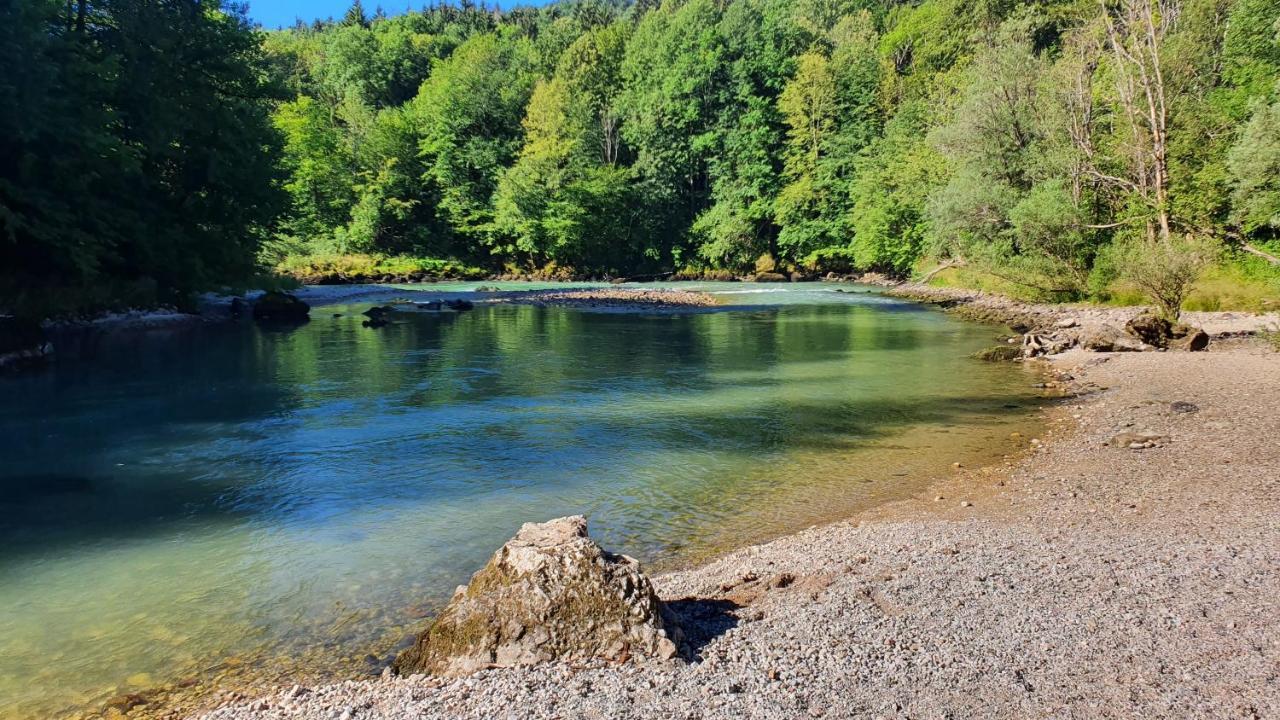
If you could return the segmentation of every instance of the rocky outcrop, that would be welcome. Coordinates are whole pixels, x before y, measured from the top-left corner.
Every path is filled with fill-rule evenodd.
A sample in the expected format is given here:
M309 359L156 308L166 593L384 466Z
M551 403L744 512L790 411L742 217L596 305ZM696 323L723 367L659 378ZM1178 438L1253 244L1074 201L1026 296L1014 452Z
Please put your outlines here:
M53 354L53 348L40 324L34 321L12 316L0 316L0 370L20 367L39 363L48 359Z
M526 523L465 586L461 586L433 624L395 660L395 671L402 675L422 673L456 677L494 666L530 665L553 660L651 658L672 659L677 653L678 630L636 560L604 551L588 537L586 520L579 515L539 524Z
M287 293L271 291L266 293L257 300L253 307L253 316L255 320L267 322L303 322L309 319L310 306L295 296Z

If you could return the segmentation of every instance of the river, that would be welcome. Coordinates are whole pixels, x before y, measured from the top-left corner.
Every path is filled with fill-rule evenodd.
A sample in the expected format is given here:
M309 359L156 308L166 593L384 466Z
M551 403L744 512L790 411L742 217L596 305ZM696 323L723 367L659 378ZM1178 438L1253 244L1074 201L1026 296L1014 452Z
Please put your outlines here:
M463 313L414 316L380 329L361 327L363 303L316 308L308 325L266 330L248 323L92 335L50 369L0 379L0 718L61 717L98 709L112 696L177 682L208 686L235 667L356 676L381 670L396 647L523 522L582 512L603 545L664 567L838 517L912 493L955 461L986 463L1011 450L1009 432L1035 422L1036 378L1017 365L977 362L970 353L993 344L996 331L850 285L681 284L715 292L728 309L628 314L498 304ZM470 283L430 288L451 297L469 297Z

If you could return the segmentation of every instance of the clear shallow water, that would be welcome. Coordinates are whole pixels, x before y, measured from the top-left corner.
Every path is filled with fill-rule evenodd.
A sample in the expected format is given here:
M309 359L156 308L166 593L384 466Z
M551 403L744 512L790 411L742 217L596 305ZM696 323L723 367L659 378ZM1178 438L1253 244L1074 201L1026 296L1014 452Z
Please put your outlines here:
M0 381L0 717L48 717L99 709L109 696L182 680L207 686L230 668L277 665L282 654L296 659L281 672L375 672L400 640L523 522L582 512L603 544L653 562L692 557L836 517L910 492L955 460L982 461L1008 451L1008 432L1027 423L1035 379L1014 366L980 363L968 354L991 344L995 330L867 293L838 293L829 285L686 284L715 291L742 309L666 314L597 313L516 306L479 306L469 314L416 316L377 331L360 327L362 304L316 308L308 325L276 332L249 325L106 334L84 339L79 355L44 373ZM455 297L470 284L432 287Z

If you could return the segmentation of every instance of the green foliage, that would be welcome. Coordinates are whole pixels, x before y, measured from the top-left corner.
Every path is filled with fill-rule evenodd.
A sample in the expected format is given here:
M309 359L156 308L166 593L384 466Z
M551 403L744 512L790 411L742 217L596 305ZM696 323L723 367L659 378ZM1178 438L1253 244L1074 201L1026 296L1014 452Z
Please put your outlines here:
M1216 249L1203 242L1179 239L1169 243L1159 242L1130 241L1120 247L1117 258L1120 278L1138 288L1154 301L1159 314L1172 322L1177 321L1184 301L1202 272L1213 262Z
M291 255L272 268L285 277L304 283L345 282L403 282L450 278L479 279L488 274L485 270L452 260L404 256L392 256L348 253L350 254Z
M853 206L850 219L854 230L853 244L857 267L900 273L907 272L924 251L930 231L926 208L929 196L945 178L945 161L925 140L929 117L929 107L920 100L904 104L886 125L884 135L872 143L856 162L856 179L851 187Z
M276 90L267 82L261 38L238 11L211 3L155 3L121 0L77 4L27 0L0 5L0 111L0 309L23 312L30 308L88 309L118 303L185 302L194 291L237 281L254 274L257 245L269 232L281 207L276 163L279 141L268 114ZM54 294L69 298L69 302L49 302Z
M1168 0L1109 0L1101 5L1077 0L667 0L635 3L577 0L497 12L479 4L442 4L392 17L355 3L341 20L257 34L236 11L201 5L155 5L123 0L68 6L41 0L3 6L0 60L28 70L0 77L0 278L15 297L53 286L111 285L108 295L160 299L254 276L260 264L307 277L377 274L409 257L446 259L437 267L589 275L644 275L685 267L726 275L751 272L761 258L785 271L907 273L945 261L965 265L937 276L1042 298L1115 297L1141 286L1163 305L1174 301L1161 274L1185 285L1191 244L1273 246L1280 234L1279 0Z
M1230 150L1227 161L1233 192L1233 218L1245 233L1273 236L1280 232L1280 102L1258 107L1234 146Z

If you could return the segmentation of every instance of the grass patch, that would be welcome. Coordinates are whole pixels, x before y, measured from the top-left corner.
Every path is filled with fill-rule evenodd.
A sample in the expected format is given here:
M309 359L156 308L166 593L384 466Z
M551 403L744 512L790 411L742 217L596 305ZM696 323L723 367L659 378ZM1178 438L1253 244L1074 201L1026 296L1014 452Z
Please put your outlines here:
M1026 302L1051 302L1056 299L1037 289L986 273L970 267L954 267L943 270L932 277L927 284L931 286L974 290L1002 295ZM917 267L917 275L926 273L937 265L926 261Z
M1231 256L1206 270L1193 286L1182 308L1191 311L1233 311L1266 312L1280 310L1280 268L1256 257L1241 254ZM1026 302L1052 302L1058 300L1032 288L967 267L945 269L930 280L929 285L974 290L1000 294ZM1110 306L1128 306L1151 305L1151 300L1137 288L1123 281L1116 280L1089 301ZM919 275L936 267L936 263L922 262L916 270Z
M445 259L359 254L289 256L276 266L276 272L306 284L357 282L405 282L435 279L479 279L489 276L486 270L457 261Z
M1187 310L1204 310L1208 311L1229 310L1261 312L1280 309L1280 269L1270 265L1260 258L1246 258L1232 261L1208 269L1195 284L1183 307Z

